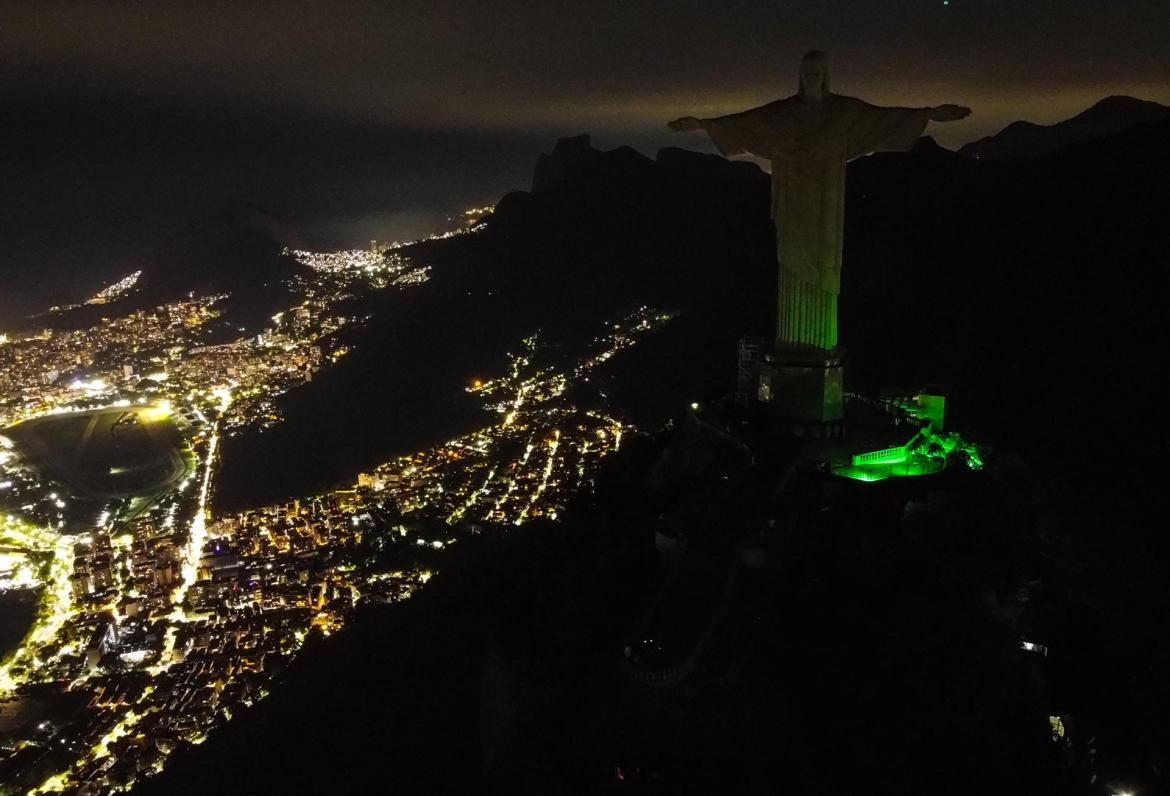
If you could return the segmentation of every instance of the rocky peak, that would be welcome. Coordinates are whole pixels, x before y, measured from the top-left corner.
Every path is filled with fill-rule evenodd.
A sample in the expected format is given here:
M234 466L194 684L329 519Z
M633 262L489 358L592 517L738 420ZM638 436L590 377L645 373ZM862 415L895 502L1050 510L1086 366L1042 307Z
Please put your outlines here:
M534 173L531 191L535 193L547 192L579 176L589 168L597 163L602 156L600 151L592 147L590 134L581 134L576 136L560 138L550 154L543 153L539 156Z

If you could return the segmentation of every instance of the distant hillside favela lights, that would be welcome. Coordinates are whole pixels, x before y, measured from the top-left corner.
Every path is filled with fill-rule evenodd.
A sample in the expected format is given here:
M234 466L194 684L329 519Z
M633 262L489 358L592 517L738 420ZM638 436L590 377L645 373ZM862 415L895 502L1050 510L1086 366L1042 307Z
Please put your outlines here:
M357 271L372 272L382 271L388 267L385 256L388 247L380 244L372 244L371 248L340 251L336 252L313 252L301 250L285 250L287 254L303 264L315 270L326 273L340 273Z
M394 286L399 287L421 284L427 282L430 278L431 266L421 266L401 274L394 279L390 284Z
M108 286L87 301L86 304L95 305L108 303L117 299L124 295L133 288L140 278L143 271L139 270Z
M390 498L402 514L438 514L449 524L483 521L518 525L538 517L557 518L568 495L589 486L601 458L619 449L626 426L601 408L585 408L569 397L569 386L588 383L590 373L621 350L636 344L640 336L658 328L672 316L643 307L615 324L608 324L577 362L563 370L537 366L541 346L537 334L525 339L520 354L510 355L511 367L506 375L491 379L471 379L464 390L482 398L493 424L440 446L386 463L362 479Z

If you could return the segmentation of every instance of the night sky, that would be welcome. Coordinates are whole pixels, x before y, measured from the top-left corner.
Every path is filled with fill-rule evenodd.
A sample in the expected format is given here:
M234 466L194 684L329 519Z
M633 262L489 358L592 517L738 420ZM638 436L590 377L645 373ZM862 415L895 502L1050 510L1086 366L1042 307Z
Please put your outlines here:
M43 1L0 5L0 322L48 302L82 296L145 262L159 241L227 198L252 200L291 220L322 246L417 236L440 227L445 215L527 186L535 156L558 136L590 131L601 147L629 143L649 154L668 143L711 151L705 136L675 136L662 127L670 117L729 112L793 93L800 54L814 46L830 52L834 90L884 104L924 105L958 101L975 109L970 120L930 130L945 146L958 146L1021 118L1047 123L1069 117L1107 95L1123 93L1170 104L1170 4L1162 0L1028 0L950 0L782 2L544 2L180 3L163 0L123 5Z

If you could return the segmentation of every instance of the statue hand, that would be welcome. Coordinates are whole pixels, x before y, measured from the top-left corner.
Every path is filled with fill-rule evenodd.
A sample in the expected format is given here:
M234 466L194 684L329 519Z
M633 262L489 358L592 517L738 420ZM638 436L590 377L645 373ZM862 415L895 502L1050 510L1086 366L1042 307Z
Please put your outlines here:
M971 109L967 107L950 104L945 104L930 109L929 115L930 121L941 122L957 121L965 118L971 114Z
M703 129L703 125L701 120L692 116L684 116L671 121L667 125L671 130L679 132L689 132Z

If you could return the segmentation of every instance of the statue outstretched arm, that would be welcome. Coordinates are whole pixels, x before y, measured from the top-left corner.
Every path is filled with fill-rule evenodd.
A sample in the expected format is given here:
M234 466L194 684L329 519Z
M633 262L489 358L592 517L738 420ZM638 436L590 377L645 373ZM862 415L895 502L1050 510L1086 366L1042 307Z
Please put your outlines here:
M848 127L847 157L851 159L868 153L880 151L903 151L912 148L930 121L942 122L959 120L969 115L971 109L955 105L944 105L924 108L884 107L875 106L855 98L841 97L840 101L846 103L850 120Z
M778 146L777 133L771 119L770 105L766 105L738 113L713 118L681 117L667 124L670 129L682 132L705 130L721 153L725 156L750 154L769 159Z

